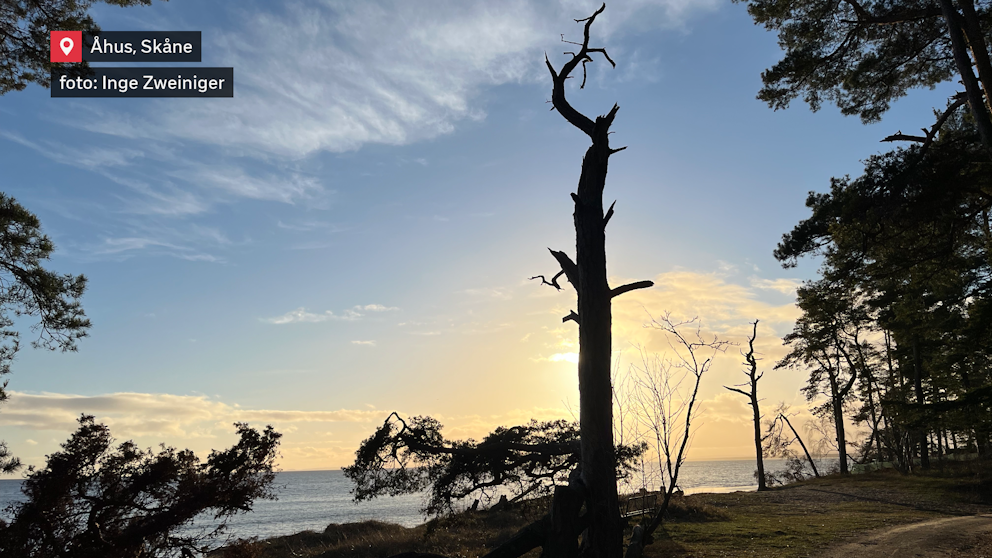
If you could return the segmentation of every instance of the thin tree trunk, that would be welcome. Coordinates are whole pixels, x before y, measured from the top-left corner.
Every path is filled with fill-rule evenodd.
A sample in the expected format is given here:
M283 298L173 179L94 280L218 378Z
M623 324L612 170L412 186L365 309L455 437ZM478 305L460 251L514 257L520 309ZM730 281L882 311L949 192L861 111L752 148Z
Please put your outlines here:
M840 473L845 475L849 473L847 461L846 442L846 435L844 425L843 406L843 402L836 388L836 381L832 379L831 384L833 394L832 403L839 457Z
M754 437L756 452L756 459L758 482L758 490L762 491L767 489L763 460L762 448L761 419L758 400L755 389L752 393L751 400L751 404L753 412Z
M780 418L783 420L793 433L802 448L813 471L816 477L820 476L815 463L805 444L789 420L784 414L780 414Z
M917 404L920 408L920 413L919 422L923 424L923 406L925 402L922 384L922 366L918 340L914 338L913 345L914 375L914 389L916 396ZM917 438L919 445L921 467L925 470L930 468L929 452L927 434L927 429L921 426L917 428Z
M840 474L848 474L847 456L846 449L846 435L844 427L843 404L843 400L846 394L847 390L842 390L839 384L841 369L841 355L838 343L836 367L833 370L827 369L831 392L831 402L833 418L835 425L836 442L838 446Z
M729 386L723 386L728 390L736 392L748 397L753 413L754 438L756 453L758 491L767 490L763 461L761 423L761 418L757 393L757 383L763 375L757 373L757 360L755 356L754 344L758 320L754 321L752 334L748 339L749 349L745 356L745 363L748 367L746 373L748 377L750 388L749 392Z

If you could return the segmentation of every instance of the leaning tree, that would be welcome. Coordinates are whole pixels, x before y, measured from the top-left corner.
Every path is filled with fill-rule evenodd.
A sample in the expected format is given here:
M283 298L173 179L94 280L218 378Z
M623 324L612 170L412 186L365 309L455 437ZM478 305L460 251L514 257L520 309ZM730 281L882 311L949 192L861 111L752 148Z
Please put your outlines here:
M616 103L607 115L591 119L573 108L566 99L566 82L578 66L582 64L582 89L586 81L586 63L593 61L592 54L600 54L615 67L605 48L590 48L590 29L596 18L606 8L604 3L592 16L575 22L584 24L583 39L559 71L545 58L553 82L552 107L572 125L590 137L592 142L583 159L577 191L571 194L574 204L573 218L576 235L576 259L574 263L564 251L550 251L562 269L551 282L558 289L557 278L564 274L577 293L577 312L570 312L562 321L575 321L579 328L579 348L580 432L581 458L576 479L556 495L552 518L563 518L553 528L567 555L575 543L579 525L587 525L583 538L582 553L589 556L618 557L622 554L622 525L619 513L612 420L611 353L611 299L632 290L653 286L652 281L642 281L612 288L608 284L605 244L605 228L614 212L612 204L604 214L603 195L610 156L624 148L610 148L609 131L619 108ZM585 502L586 514L579 522L578 517L581 502Z

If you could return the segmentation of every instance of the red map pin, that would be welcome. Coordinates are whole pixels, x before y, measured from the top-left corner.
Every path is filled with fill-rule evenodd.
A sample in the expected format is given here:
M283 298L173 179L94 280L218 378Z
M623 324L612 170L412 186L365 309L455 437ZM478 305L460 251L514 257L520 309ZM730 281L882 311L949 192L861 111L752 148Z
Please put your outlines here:
M54 63L77 63L82 62L82 31L50 31L50 61Z

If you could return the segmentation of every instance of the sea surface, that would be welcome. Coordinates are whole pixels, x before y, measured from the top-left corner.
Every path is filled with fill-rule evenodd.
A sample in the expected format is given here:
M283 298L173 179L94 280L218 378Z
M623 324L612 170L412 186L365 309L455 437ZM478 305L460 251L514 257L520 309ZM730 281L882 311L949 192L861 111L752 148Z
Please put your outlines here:
M352 485L340 470L327 471L285 472L276 474L275 488L279 499L275 501L259 500L252 512L237 516L230 521L228 533L234 537L257 537L264 538L291 534L306 530L322 531L328 524L355 522L370 519L375 519L411 527L424 522L425 518L419 511L423 503L422 495L412 495L379 498L369 502L353 503L350 492ZM686 462L682 467L678 484L686 493L747 491L756 489L754 460ZM21 499L20 480L0 480L0 510ZM779 460L765 460L766 471L774 472L781 470L785 462Z

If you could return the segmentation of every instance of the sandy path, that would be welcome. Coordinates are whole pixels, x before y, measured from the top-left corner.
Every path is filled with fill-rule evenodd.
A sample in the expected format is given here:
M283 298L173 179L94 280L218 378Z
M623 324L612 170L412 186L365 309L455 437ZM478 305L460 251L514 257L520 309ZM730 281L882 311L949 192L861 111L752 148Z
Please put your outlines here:
M829 547L822 552L813 555L817 558L887 558L891 557L906 558L938 558L951 557L992 558L992 515L984 515L944 518L905 525L868 534L852 541Z

